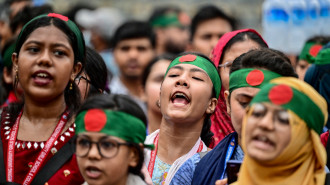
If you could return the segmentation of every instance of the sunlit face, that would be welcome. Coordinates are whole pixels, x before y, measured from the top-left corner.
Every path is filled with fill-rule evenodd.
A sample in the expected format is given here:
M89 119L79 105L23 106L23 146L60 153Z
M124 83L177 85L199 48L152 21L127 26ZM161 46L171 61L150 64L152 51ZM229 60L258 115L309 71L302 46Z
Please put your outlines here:
M196 120L203 120L206 113L211 114L214 110L217 103L217 98L211 98L212 95L213 85L211 80L206 72L200 68L194 65L188 64L178 64L170 69L167 74L162 84L161 88L160 97L161 111L164 118L168 121L184 123L185 122L196 122Z
M219 18L214 18L216 19L212 19L201 22L197 27L194 35L192 40L192 44L193 50L194 50L208 56L212 53L211 52L216 45L221 36L226 33L232 31L231 24L230 26L229 22L223 19Z
M221 64L227 64L223 67L219 67L219 72L221 79L223 87L227 90L229 89L229 77L230 67L235 59L242 54L247 52L250 50L260 48L259 44L251 40L247 40L243 41L234 43L231 47L226 50L223 55L223 59Z
M310 64L305 60L299 60L296 66L296 71L298 75L298 77L300 80L304 80L304 79L306 72L310 66Z
M145 88L146 97L148 97L147 100L148 111L152 111L154 113L161 115L161 113L159 108L157 105L157 101L158 103L160 96L159 98L161 84L164 78L166 71L167 67L168 67L171 61L167 60L160 60L151 67L150 73L146 81Z
M89 185L106 185L125 184L129 171L129 167L135 167L138 163L136 155L132 148L126 145L121 145L117 148L113 148L113 146L111 143L115 142L122 143L126 143L125 141L117 137L111 136L106 135L102 133L92 132L86 132L78 135L76 143L76 149L78 166L81 173L84 178ZM96 143L92 144L87 156L80 158L78 154L85 145L87 148L90 142L98 142L103 146L99 146L107 149L105 151L117 150L114 156L110 158L106 158L101 156L97 148Z
M253 98L259 91L260 90L259 88L247 87L244 87L236 89L231 93L230 98L230 103L227 99L227 106L229 107L229 114L231 118L232 124L234 128L238 135L238 140L240 145L241 143L241 133L243 118L245 114L246 110L245 109ZM227 98L228 100L228 96L229 92L227 90L225 93L226 100Z
M291 127L289 123L289 113L285 110L279 106L267 103L260 104L255 104L253 111L251 115L247 120L245 127L245 142L248 156L255 160L261 162L268 162L275 159L282 153L289 143L291 138Z
M73 81L76 75L81 69L81 63L74 65L74 53L71 45L65 33L56 27L51 25L51 26L42 27L38 28L32 32L23 44L18 55L14 53L12 57L15 69L16 66L18 70L18 78L24 92L25 98L31 98L37 101L49 101L58 98L64 98L64 90L70 81Z
M154 56L154 52L150 40L147 38L135 38L133 39L128 39L120 41L116 47L114 49L114 57L117 64L120 69L121 75L126 78L136 79L141 77L142 73L147 65L151 60Z

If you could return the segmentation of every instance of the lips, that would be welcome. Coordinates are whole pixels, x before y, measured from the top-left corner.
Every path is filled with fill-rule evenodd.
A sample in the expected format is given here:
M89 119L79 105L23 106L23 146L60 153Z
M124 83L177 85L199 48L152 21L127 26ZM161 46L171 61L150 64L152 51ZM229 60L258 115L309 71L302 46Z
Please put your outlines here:
M257 135L253 137L252 140L257 148L261 149L262 150L270 150L274 148L275 146L275 142L274 142L266 136L264 135Z
M171 102L176 105L179 106L183 106L189 104L191 100L190 100L189 96L188 96L183 92L175 92L171 97Z
M100 177L102 175L102 171L98 168L94 166L88 166L85 171L88 178L92 179L96 179Z
M48 85L52 80L53 78L51 74L44 70L40 70L36 72L32 75L33 80L37 85L42 86Z

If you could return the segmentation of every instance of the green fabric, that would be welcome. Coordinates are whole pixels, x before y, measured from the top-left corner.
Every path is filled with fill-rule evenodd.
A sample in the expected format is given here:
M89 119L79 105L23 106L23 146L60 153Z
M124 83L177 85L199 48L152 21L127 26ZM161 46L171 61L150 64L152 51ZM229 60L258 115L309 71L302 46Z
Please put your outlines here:
M288 103L280 105L282 107L290 110L300 117L303 121L304 120L308 127L314 130L319 134L321 134L323 129L324 117L324 116L321 110L308 96L294 88L290 87L293 91L293 95L292 99ZM271 100L269 98L269 93L272 89L273 88L279 84L274 84L270 83L263 86L261 89L253 99L250 103L250 105L257 103L267 102L271 103Z
M169 13L171 14L166 14L158 17L151 21L152 28L153 27L165 27L172 26L183 27L183 25L181 23L178 18L178 14L174 13Z
M145 140L146 136L146 127L144 123L139 119L127 113L117 111L98 109L97 110L103 111L106 116L105 124L103 128L98 132L113 136L118 137L130 143L143 144ZM75 122L76 124L76 128L75 132L78 134L84 132L88 132L86 129L86 114L91 110L95 110L94 108L89 110L83 111L77 115ZM100 119L96 116L90 116L89 119L90 122L93 122L93 124L103 124L105 123L100 123ZM153 148L153 145L144 145L148 148Z
M4 52L3 59L3 64L5 67L9 67L12 66L12 53L14 52L15 48L15 42L9 46Z
M191 64L196 66L202 69L207 73L211 80L213 84L213 88L216 96L216 98L218 98L220 93L221 87L221 82L220 77L216 68L213 63L204 58L197 55L193 55L197 57L196 58L194 61L181 62L178 60L182 57L187 56L185 55L183 56L177 57L177 58L173 60L167 69L165 74L165 78L170 68L179 64ZM193 54L189 54L187 55L191 55Z
M307 62L311 64L315 62L315 58L317 57L312 56L310 53L310 49L315 45L320 45L322 44L318 44L314 42L307 42L304 46L301 53L300 52L299 59L302 60L306 60Z
M85 45L84 38L80 30L75 23L68 19L67 21L64 21L72 32L73 32L75 36L77 41L78 51L79 52L76 56L78 61L84 61L85 53ZM43 17L54 17L52 16L48 16L52 14L51 12L50 14L46 14L40 15L32 19L27 23L24 25L18 37L17 42L21 39L22 34L28 25L37 20ZM18 48L16 48L15 51L17 52ZM59 14L58 14L58 15L62 16Z
M319 52L316 58L315 63L317 65L321 65L330 64L330 48L326 48L328 49L324 49Z
M234 90L238 88L247 87L252 87L259 88L266 83L267 83L271 80L278 77L280 77L282 76L274 72L268 70L260 69L249 68L245 68L236 71L230 74L229 87L229 91L230 93ZM247 80L247 76L249 75L251 71L255 71L253 70L258 70L262 72L263 74L263 78L264 78L261 84L257 85L252 85L248 84Z

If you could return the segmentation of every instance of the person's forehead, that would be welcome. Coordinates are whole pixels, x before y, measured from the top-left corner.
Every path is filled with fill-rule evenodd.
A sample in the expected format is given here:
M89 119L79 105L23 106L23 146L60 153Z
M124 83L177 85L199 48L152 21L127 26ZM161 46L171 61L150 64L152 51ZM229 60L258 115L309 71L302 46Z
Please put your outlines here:
M121 40L118 44L118 46L142 46L146 47L147 45L147 47L152 45L150 40L148 38L144 37L139 37L141 38L132 38Z

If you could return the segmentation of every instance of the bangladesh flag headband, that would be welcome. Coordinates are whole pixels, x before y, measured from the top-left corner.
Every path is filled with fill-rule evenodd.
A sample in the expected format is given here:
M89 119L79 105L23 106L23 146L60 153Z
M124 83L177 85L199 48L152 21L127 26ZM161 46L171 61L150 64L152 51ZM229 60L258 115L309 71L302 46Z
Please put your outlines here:
M307 42L304 47L299 57L300 60L305 60L309 63L314 63L315 61L315 59L321 49L322 49L323 45L315 43L316 42Z
M211 80L213 84L214 91L216 96L216 98L218 98L220 93L221 87L221 81L218 73L216 68L213 63L202 57L196 55L190 54L186 54L188 55L180 56L173 60L167 69L165 76L165 78L170 68L179 64L191 64L196 66L202 69L207 73Z
M304 120L308 127L314 130L319 134L322 134L323 125L324 121L325 117L320 108L310 97L298 90L288 85L284 84L278 84L271 83L264 85L258 93L253 99L250 103L250 105L257 103L268 102L282 107L290 110L300 117L303 121Z
M315 61L315 65L321 65L330 64L330 48L326 48L328 49L324 49L319 52L317 56Z
M30 24L35 21L39 21L37 20L44 17L50 17L57 18L65 22L66 24L69 28L74 34L76 38L77 42L78 52L80 52L76 55L78 61L84 61L85 51L85 44L83 36L81 32L75 23L68 19L68 17L58 14L54 13L50 13L48 14L46 16L46 14L38 16L34 18L24 25L18 37L17 42L22 39L21 38L23 33L29 24ZM15 49L16 54L17 53L19 52L17 46Z
M278 77L282 76L278 74L268 70L249 68L245 68L236 71L230 74L229 89L230 94L233 90L234 90L238 88L247 87L251 87L260 88L263 84L267 83L271 80Z
M144 143L146 136L146 127L143 122L139 119L127 113L116 111L100 109L90 109L79 113L75 121L76 125L76 134L84 132L96 132L103 133L107 135L118 137L128 142L137 144ZM144 145L145 147L153 149L153 145Z

